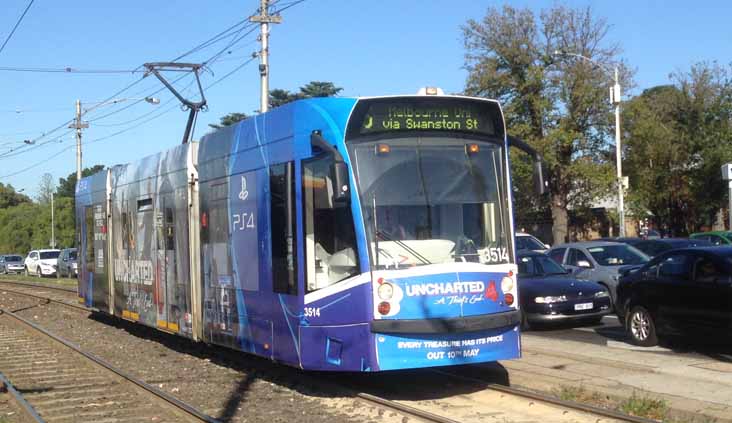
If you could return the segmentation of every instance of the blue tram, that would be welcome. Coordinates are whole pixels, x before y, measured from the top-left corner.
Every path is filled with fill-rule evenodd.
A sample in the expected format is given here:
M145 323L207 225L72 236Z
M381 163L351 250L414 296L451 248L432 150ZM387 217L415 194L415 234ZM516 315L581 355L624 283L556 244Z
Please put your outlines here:
M118 165L81 180L76 187L76 215L80 249L79 301L100 311L196 340L230 347L305 369L333 371L374 371L483 362L520 357L520 341L507 137L502 112L496 101L458 96L432 95L362 98L320 98L297 101L204 136L200 142L188 143L130 164Z

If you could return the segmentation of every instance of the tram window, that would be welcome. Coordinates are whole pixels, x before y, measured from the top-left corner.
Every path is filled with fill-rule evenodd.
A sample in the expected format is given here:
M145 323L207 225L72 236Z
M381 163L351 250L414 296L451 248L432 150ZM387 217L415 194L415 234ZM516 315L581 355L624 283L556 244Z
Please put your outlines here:
M137 202L138 212L150 211L153 207L151 198L147 198L147 199L138 200Z
M94 248L94 238L95 240L94 231L94 216L93 207L89 206L85 208L86 238L86 246L85 250L86 262L86 270L89 272L93 272L95 263Z
M359 273L358 257L352 211L349 203L334 203L331 180L331 167L334 160L332 154L322 154L316 158L303 163L302 185L305 232L307 292L327 287Z
M166 235L165 233L166 245L166 250L175 250L174 234L173 213L173 209L169 207L165 209L165 218L166 222L165 227Z
M269 175L270 187L271 247L273 288L273 292L297 295L297 258L295 248L296 244L296 214L294 197L295 193L294 163L290 162L271 166Z

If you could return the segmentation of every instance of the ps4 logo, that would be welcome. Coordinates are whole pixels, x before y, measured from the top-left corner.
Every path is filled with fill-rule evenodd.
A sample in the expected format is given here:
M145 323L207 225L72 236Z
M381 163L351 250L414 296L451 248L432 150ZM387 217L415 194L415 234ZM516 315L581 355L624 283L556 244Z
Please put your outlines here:
M241 176L241 190L238 196L240 200L244 201L248 198L247 181L245 176Z

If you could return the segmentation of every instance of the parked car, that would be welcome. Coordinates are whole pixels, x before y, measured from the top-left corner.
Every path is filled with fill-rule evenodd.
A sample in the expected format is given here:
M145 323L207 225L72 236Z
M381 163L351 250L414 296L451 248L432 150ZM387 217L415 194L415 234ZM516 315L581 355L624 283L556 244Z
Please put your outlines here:
M36 250L30 251L24 262L26 276L32 274L40 277L47 276L52 276L56 274L57 266L57 259L61 250L53 249L45 249L41 250Z
M551 247L532 235L525 233L515 233L516 251L532 251L544 253Z
M599 284L588 280L576 279L559 264L547 255L533 252L523 252L517 254L518 272L517 277L522 315L522 324L524 328L529 328L532 324L541 323L582 320L597 323L606 315L612 312L612 306L608 290Z
M652 346L657 344L659 335L676 334L705 334L721 340L732 335L732 247L700 247L696 248L675 250L663 253L646 264L636 272L623 276L618 287L618 316L635 344L642 346Z
M689 238L697 240L702 240L707 241L716 246L723 245L732 245L732 232L728 231L709 231L707 232L692 233Z
M56 275L58 277L76 277L78 274L77 249L75 248L62 249L58 258L58 263Z
M18 273L22 273L24 270L23 257L19 255L2 255L0 258L0 274Z
M711 242L700 239L678 238L664 238L662 239L654 239L642 240L631 245L647 254L650 257L654 257L664 252L675 249L695 247L704 247L713 245Z
M561 264L578 278L596 281L607 288L610 293L613 304L616 304L616 290L621 271L630 271L648 262L649 258L646 254L629 245L621 243L604 241L589 241L565 244L553 248L549 251L548 255Z

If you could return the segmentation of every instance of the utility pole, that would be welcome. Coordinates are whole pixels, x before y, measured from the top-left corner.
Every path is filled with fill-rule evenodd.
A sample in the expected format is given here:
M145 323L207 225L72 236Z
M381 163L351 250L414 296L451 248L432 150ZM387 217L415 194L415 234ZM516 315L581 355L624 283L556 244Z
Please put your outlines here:
M269 85L269 65L268 61L269 49L268 36L269 38L269 24L273 23L277 24L282 22L281 16L277 15L269 15L269 0L260 0L260 6L259 15L251 16L249 22L259 22L261 31L260 35L261 49L259 55L260 59L260 63L259 67L261 83L261 89L260 112L263 113L268 111L269 107L268 101Z
M56 248L55 231L54 207L54 192L51 192L51 248Z
M76 129L76 145L77 149L76 153L77 171L77 185L82 177L82 152L81 148L82 136L82 129L90 127L87 123L81 121L82 112L81 105L81 101L77 98L76 105L76 115L75 120L73 124L69 125L69 128L73 128Z
M617 178L618 200L619 237L626 237L625 224L624 189L624 179L622 173L622 157L620 119L621 87L619 81L619 71L617 65L614 70L614 84L611 90L610 100L615 106L615 127L616 149L616 164Z

